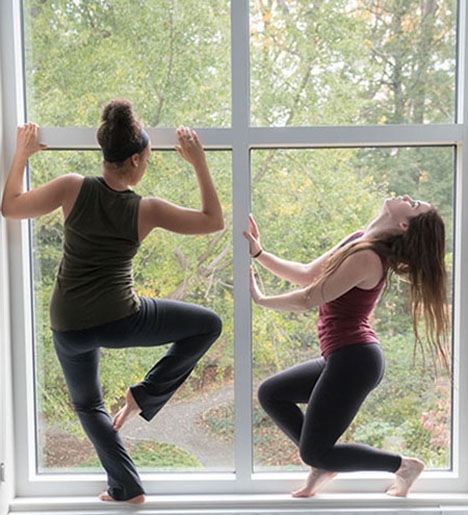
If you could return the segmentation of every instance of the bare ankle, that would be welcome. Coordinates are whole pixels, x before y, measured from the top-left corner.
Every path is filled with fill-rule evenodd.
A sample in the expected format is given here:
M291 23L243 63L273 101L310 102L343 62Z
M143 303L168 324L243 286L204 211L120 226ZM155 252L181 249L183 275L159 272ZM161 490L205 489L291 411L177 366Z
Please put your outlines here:
M130 388L128 388L125 396L126 402L124 406L115 416L113 420L113 427L115 431L119 431L123 426L126 422L130 420L140 413L141 413L141 409L132 394Z
M338 473L329 471L328 471L311 467L311 469L304 485L302 488L296 491L292 492L292 497L311 497L313 496L325 487L327 483L331 481Z
M395 483L385 492L389 495L397 497L406 497L410 489L424 469L424 463L416 458L409 458L403 457L399 468L395 474Z

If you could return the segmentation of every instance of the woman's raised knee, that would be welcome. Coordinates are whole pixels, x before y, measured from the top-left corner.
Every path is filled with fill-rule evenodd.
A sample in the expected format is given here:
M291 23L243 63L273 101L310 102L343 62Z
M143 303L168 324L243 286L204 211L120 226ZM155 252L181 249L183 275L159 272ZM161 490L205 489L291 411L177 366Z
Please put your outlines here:
M276 396L276 386L275 382L272 378L268 378L262 382L258 388L257 394L259 401L261 405L264 409L271 404L275 400Z
M212 330L211 332L218 337L219 337L222 332L223 326L222 320L220 316L216 313L212 311L212 317L211 322Z
M201 327L203 327L203 333L209 335L211 340L214 341L219 337L222 331L223 325L222 320L218 314L213 311L206 309L204 312L203 318L201 323Z

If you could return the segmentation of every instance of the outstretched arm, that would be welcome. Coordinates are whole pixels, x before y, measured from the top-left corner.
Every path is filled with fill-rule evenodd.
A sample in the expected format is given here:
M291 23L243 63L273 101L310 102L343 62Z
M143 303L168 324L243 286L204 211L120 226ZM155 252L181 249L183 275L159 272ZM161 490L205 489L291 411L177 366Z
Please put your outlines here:
M354 287L360 287L364 289L370 289L376 286L382 278L383 270L381 261L377 254L370 250L364 250L355 253L346 258L337 270L323 282L320 280L307 287L280 295L268 296L263 295L257 284L253 268L250 269L250 288L253 301L260 306L281 311L303 312L325 303L329 302L343 295Z
M253 216L249 214L249 230L243 233L249 243L249 247L250 255L255 258L260 265L275 275L290 282L303 286L309 285L319 277L322 272L323 268L329 257L341 243L329 251L325 253L313 261L305 264L293 261L283 259L263 249L260 242L260 232Z
M35 153L47 147L39 143L38 132L38 126L33 123L27 123L17 129L17 146L13 160L4 190L1 209L3 216L14 219L34 218L52 211L64 205L69 196L71 183L81 180L81 176L73 175L61 176L38 188L28 191L24 191L24 174L28 159Z
M182 234L204 234L223 229L224 223L222 209L206 160L203 148L195 131L189 128L182 126L177 129L178 144L176 148L180 156L193 166L198 182L200 192L201 206L199 210L184 208L159 198L146 198L142 200L140 215L141 219L140 234L141 240L155 227L159 227Z

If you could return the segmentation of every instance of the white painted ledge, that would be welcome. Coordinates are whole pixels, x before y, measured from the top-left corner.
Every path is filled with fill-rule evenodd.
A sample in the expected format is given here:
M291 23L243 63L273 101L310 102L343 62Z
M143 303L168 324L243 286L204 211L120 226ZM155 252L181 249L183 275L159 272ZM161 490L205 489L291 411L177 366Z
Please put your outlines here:
M10 513L19 513L25 515L34 515L111 514L170 515L230 515L234 514L255 515L293 515L297 514L356 515L392 515L408 515L412 514L425 515L442 515L454 513L458 515L468 515L468 495L460 494L413 494L405 499L391 498L383 494L367 495L333 494L321 494L309 499L292 499L290 495L242 495L173 495L149 496L145 505L135 507L124 503L105 503L91 497L20 498L15 498L10 507Z

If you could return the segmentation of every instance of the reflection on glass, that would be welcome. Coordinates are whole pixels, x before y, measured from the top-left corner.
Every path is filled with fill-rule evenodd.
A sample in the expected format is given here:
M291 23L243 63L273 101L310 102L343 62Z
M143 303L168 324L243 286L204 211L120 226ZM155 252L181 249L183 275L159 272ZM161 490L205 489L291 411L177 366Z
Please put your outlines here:
M413 198L426 200L436 205L445 221L447 236L446 262L449 278L452 272L454 151L452 147L432 148L389 148L282 150L256 150L252 152L253 212L258 224L264 248L288 260L308 263L336 244L345 236L365 227L379 211L385 198L391 195L409 194ZM452 396L450 380L444 370L435 375L429 355L424 360L419 347L414 358L414 335L409 314L407 286L395 277L389 283L374 313L372 323L380 338L387 362L385 378L367 399L341 441L357 442L423 459L429 469L451 469L451 436ZM297 449L277 428L257 403L256 390L261 381L281 370L319 356L316 326L317 309L303 314L278 312L253 306L253 324L252 328L254 396L254 470L285 470L303 467ZM271 294L289 291L297 287L279 279L257 266L258 277L266 292ZM449 300L453 288L449 284Z
M103 0L98 2L61 0L50 2L39 0L23 0L26 59L26 87L29 118L44 126L95 126L95 113L111 98L127 97L135 104L136 110L148 126L174 127L182 123L190 126L225 127L230 125L230 0L193 0L181 2L170 0L149 0L136 4L127 0Z
M421 123L453 122L455 111L455 69L457 0L425 1L416 0L398 1L366 0L362 1L336 0L313 2L306 0L250 0L251 106L251 124L257 126L280 126Z
M206 306L217 312L224 321L224 329L220 338L198 365L188 380L152 422L148 423L139 417L129 422L121 432L140 471L189 471L212 470L232 471L234 467L234 441L232 425L225 420L225 414L232 412L233 396L233 329L231 213L231 156L227 151L206 154L225 212L226 230L206 236L186 236L155 230L145 239L135 261L135 281L138 294L143 296L172 298ZM62 214L57 211L32 222L34 290L34 317L35 327L37 447L39 472L101 470L94 451L84 434L72 409L61 369L55 355L48 319L48 306L61 253L62 239ZM142 196L157 196L188 207L199 206L199 194L193 170L174 152L153 153L145 177L136 190ZM123 405L124 394L128 386L139 382L167 347L118 350L101 350L101 376L107 408L113 414ZM31 184L35 187L62 173L72 172L87 175L100 175L101 152L40 152L31 159Z

